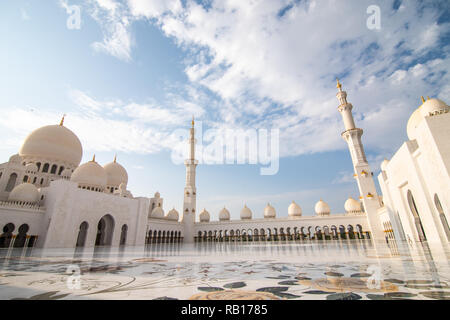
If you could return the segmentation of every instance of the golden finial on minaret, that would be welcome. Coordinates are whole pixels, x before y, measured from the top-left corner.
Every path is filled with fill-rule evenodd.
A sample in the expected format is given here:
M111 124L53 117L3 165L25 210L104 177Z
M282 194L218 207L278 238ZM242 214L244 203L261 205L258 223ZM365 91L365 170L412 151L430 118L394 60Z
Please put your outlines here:
M341 83L340 83L338 78L336 78L337 84L337 86L336 86L339 90L340 92L342 87Z
M115 153L114 161L112 162L116 163L117 157L117 155Z
M425 101L424 97L422 95L421 97L422 103L426 102Z
M192 122L191 123L192 127L194 127L195 121L194 120L194 116L192 116Z
M96 162L95 159L95 155L94 153L93 158L91 161L92 162Z
M66 114L64 114L61 120L59 125L62 126L63 126L64 122L64 121Z

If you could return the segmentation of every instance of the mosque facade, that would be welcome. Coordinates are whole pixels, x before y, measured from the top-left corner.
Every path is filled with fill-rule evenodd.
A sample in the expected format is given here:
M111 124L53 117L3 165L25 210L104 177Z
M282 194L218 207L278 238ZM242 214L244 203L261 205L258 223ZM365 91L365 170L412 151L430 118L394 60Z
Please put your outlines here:
M276 209L268 203L264 210L263 218L253 219L253 212L245 204L238 220L231 220L229 211L224 207L218 214L218 220L211 220L211 215L205 208L198 214L196 204L197 191L195 179L198 162L195 158L195 126L192 120L189 137L190 151L186 162L186 181L181 215L175 208L165 213L163 206L163 199L158 192L152 197L134 197L127 188L128 176L126 169L116 160L102 166L94 159L80 165L83 153L81 142L73 132L64 126L64 116L59 125L49 125L36 129L27 136L18 153L10 157L9 161L0 165L0 248L29 247L55 248L60 247L68 248L102 246L142 246L154 243L221 241L302 241L308 239L327 241L357 239L430 241L448 244L450 233L448 224L450 203L450 120L449 106L437 99L423 99L423 104L412 114L407 126L409 140L404 143L391 159L383 161L378 179L383 196L377 194L373 174L366 158L361 138L364 130L356 127L352 113L352 104L347 101L347 95L338 80L338 110L342 116L345 130L341 135L348 145L360 194L359 199L348 198L345 202L345 213L331 213L328 204L322 199L315 204L315 216L303 216L303 209L293 200L287 209L287 216L277 217Z

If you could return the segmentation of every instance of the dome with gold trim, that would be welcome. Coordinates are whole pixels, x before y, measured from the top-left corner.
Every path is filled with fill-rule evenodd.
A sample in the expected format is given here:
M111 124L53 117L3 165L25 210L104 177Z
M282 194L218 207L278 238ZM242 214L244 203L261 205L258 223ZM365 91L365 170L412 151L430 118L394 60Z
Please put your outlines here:
M245 204L244 207L241 211L240 214L240 218L245 220L247 219L251 219L252 217L252 212Z
M264 210L264 218L275 218L276 216L276 212L275 208L268 203Z
M292 201L288 208L288 215L291 217L298 217L302 216L302 210L300 206L294 201Z
M208 211L204 208L200 214L199 216L200 222L209 222L210 220L210 215Z
M25 161L30 160L36 161L36 160L57 162L72 167L77 167L80 163L83 151L81 143L77 136L70 130L63 125L64 117L59 125L50 125L39 128L31 132L25 139L19 151L19 154Z
M111 162L103 166L106 172L107 176L107 186L111 187L115 187L117 188L123 182L126 186L128 182L128 176L127 172L123 166L118 163L117 164L116 157L115 157L113 162Z
M230 212L224 207L219 213L219 220L221 221L230 220Z
M315 207L315 211L317 215L322 216L330 215L330 208L328 204L324 201L322 199L316 203Z
M450 107L443 101L439 99L435 98L428 98L426 101L422 96L422 105L412 113L408 121L407 126L407 134L409 139L412 140L416 139L415 132L417 127L421 124L423 119L426 117L441 113L442 112L447 113L450 111Z
M107 182L107 175L105 169L95 161L95 154L92 160L83 164L74 170L71 176L70 180L77 183L80 188L98 191L103 191L106 186Z

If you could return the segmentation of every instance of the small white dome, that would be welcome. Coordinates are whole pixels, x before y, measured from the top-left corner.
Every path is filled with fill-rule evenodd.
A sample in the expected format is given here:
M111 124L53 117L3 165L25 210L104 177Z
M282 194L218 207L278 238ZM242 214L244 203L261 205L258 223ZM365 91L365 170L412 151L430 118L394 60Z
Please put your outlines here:
M128 182L128 176L127 172L123 166L116 162L116 158L115 157L114 161L107 164L103 166L106 172L107 176L107 185L109 186L118 187L121 183L125 183L125 186Z
M446 111L446 112L450 111L450 107L446 103L441 100L433 98L434 99L429 99L423 102L423 104L411 114L407 124L407 134L409 139L412 140L416 139L416 129L425 117L427 117L431 114L441 111Z
M29 203L34 203L38 201L39 197L39 192L38 190L33 184L29 183L22 183L14 188L9 195L8 200L11 201L17 201Z
M173 208L173 209L169 211L165 218L168 220L174 221L178 221L179 219L179 215L178 211Z
M107 180L107 175L104 168L98 164L95 160L95 155L94 159L88 162L83 164L76 169L74 171L71 176L71 181L78 183L79 187L83 187L100 188L102 192L106 186Z
M360 202L356 200L351 197L349 197L346 201L344 205L344 207L347 213L355 213L360 212L362 211Z
M22 158L19 154L15 154L13 155L9 158L9 162L12 163L20 163L22 162Z
M28 173L36 173L38 171L38 167L37 166L35 163L28 163L25 167L25 171Z
M275 218L276 216L276 212L275 208L268 203L264 210L264 218Z
M199 216L200 222L209 222L210 220L210 216L209 212L205 209L203 209Z
M240 214L240 218L243 219L251 219L252 217L252 212L245 204L244 207L241 211Z
M440 111L445 110L449 108L446 103L439 99L434 98L426 100L422 105L421 105L419 109L422 116L426 117L430 115L430 113L432 114L437 111Z
M302 214L302 210L300 206L294 201L292 201L288 208L288 215L292 217L301 216Z
M328 204L322 200L321 200L317 202L315 206L315 211L317 215L321 215L321 216L325 215L329 215L330 213L330 208Z
M160 198L160 194L158 191L154 194L154 198Z
M230 212L224 207L219 213L219 220L221 221L230 220Z
M151 213L151 218L162 219L164 218L164 212L162 208L158 206L156 207L155 207Z

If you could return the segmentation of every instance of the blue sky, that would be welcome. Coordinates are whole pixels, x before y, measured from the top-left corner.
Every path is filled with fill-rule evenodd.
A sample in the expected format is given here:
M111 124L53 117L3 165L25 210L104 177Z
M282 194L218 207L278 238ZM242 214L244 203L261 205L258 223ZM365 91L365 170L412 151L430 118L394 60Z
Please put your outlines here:
M329 203L333 213L343 212L343 205L348 196L358 197L347 146L340 136L343 126L337 107L335 78L339 77L353 105L356 125L364 129L363 139L370 164L377 175L382 158L389 158L406 138L406 123L412 111L420 105L420 95L438 97L450 103L449 68L450 10L448 1L234 1L146 0L27 1L17 0L0 2L0 106L1 162L16 153L26 135L32 130L44 125L58 123L63 113L67 114L65 125L79 136L84 148L83 162L91 159L95 152L98 163L104 164L111 161L116 153L129 174L129 188L135 196L149 196L158 190L165 199L164 209L181 208L185 175L184 166L171 162L171 148L178 143L174 136L175 130L188 128L192 114L202 123L204 129L280 129L280 171L274 176L260 176L260 165L200 165L197 172L198 208L206 207L215 219L225 204L235 219L245 202L259 218L267 201L274 205L279 216L286 216L289 203L294 200L302 207L305 215L312 215L315 202L321 198ZM368 5L377 4L381 7L381 30L371 30L366 27ZM66 24L70 14L66 9L75 4L81 9L81 29L69 29Z

